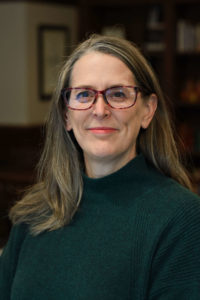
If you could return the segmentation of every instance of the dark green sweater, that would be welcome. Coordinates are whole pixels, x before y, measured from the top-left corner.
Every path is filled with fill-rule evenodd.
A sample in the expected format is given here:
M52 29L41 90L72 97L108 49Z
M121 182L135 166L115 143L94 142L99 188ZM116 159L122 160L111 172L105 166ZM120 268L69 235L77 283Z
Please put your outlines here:
M144 158L140 155L114 174L98 179L91 179L84 176L84 193L81 205L71 224L59 230L44 233L34 237L29 234L26 225L15 226L11 233L9 241L2 255L0 269L0 300L120 300L200 300L200 198L188 191L172 180L160 174L146 163Z

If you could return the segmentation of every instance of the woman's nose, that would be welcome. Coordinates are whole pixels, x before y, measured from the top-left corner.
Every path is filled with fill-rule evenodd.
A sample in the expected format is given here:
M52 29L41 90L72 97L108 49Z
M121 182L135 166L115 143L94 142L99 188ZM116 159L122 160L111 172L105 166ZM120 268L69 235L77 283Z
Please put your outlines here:
M93 106L93 114L96 116L101 117L101 118L106 116L110 114L110 110L108 105L104 99L104 98L103 94L99 93L98 94L96 100Z

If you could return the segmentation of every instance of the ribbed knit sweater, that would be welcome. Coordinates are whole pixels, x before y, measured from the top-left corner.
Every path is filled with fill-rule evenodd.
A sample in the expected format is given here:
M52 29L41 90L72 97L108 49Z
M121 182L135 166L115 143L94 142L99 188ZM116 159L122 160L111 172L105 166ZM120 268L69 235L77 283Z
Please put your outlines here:
M0 273L0 300L126 300L200 300L200 198L184 188L174 181L161 174L148 164L141 154L119 170L108 176L98 179L92 179L84 176L84 192L80 207L71 224L61 229L50 232L45 232L35 237L30 234L27 226L23 224L13 227L9 240L1 258Z

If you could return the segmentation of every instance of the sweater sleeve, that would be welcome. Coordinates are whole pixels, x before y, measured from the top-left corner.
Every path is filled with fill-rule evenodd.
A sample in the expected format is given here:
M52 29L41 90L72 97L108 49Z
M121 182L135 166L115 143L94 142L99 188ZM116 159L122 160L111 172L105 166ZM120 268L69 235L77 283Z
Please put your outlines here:
M157 245L157 249L154 256L152 267L150 295L148 299L153 300L175 300L179 299L184 300L200 300L200 202L198 197L194 197L183 202L181 207L177 210L175 215L168 223L161 235Z
M13 280L15 273L16 268L19 254L22 241L23 241L25 235L26 227L25 225L17 225L12 228L8 242L5 247L1 256L0 257L0 291L1 299L4 300L9 300L10 298L11 289Z

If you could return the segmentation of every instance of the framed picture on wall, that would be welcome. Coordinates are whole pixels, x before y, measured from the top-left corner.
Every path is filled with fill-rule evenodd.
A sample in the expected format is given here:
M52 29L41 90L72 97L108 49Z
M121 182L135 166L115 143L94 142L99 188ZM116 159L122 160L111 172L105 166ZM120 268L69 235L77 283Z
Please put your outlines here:
M38 28L38 59L39 67L38 65L39 75L38 77L39 81L39 95L41 100L50 100L56 85L57 80L59 71L65 58L69 53L69 49L70 37L69 28L65 26L40 25Z

